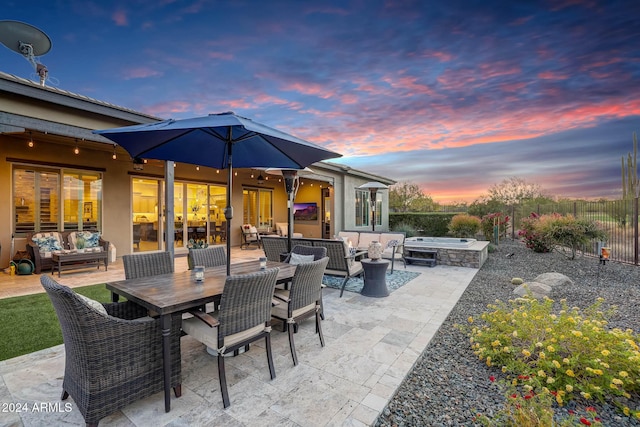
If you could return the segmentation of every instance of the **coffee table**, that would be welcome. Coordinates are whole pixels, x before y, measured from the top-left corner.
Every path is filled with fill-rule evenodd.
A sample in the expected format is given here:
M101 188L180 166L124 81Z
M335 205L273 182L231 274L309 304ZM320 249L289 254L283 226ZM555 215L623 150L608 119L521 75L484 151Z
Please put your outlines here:
M96 266L99 270L101 262L105 264L105 272L108 268L108 251L100 251L100 252L68 253L52 254L53 266L52 264L51 275L57 270L58 272L58 277L60 277L61 271Z

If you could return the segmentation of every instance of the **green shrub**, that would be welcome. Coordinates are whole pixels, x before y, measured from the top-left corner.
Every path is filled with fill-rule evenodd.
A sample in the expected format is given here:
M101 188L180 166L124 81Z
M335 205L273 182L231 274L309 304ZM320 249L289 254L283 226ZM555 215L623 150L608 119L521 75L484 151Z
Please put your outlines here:
M413 227L417 235L424 236L437 237L446 236L448 232L448 226L452 217L456 214L454 213L389 213L389 219L390 229L395 231L398 224L405 223Z
M613 309L606 313L600 310L604 300L600 299L582 311L576 307L569 307L564 299L558 308L550 298L539 301L529 295L505 303L500 301L488 306L490 310L481 314L481 320L469 318L471 326L464 328L469 335L474 353L490 367L500 367L510 384L535 393L551 393L556 403L561 406L573 399L608 401L619 407L625 415L640 418L640 408L629 408L632 396L640 393L640 346L640 336L630 329L624 330L607 328L607 319L615 313Z
M554 215L538 223L538 231L561 249L567 248L569 259L575 259L578 250L584 250L585 246L593 239L603 241L607 239L607 234L594 221L587 219L578 219L571 215L562 216Z
M402 222L393 226L392 231L397 232L404 232L406 237L413 237L417 235L418 234L416 229L410 224L403 222Z
M449 231L456 237L464 238L465 237L474 237L480 229L481 225L481 221L478 217L465 214L458 214L453 217L449 225Z
M542 217L532 212L529 217L522 219L520 226L522 227L518 232L518 234L523 240L527 248L531 249L535 252L542 253L550 252L553 247L553 242L546 236L542 232L539 225L542 218L547 216L543 215Z

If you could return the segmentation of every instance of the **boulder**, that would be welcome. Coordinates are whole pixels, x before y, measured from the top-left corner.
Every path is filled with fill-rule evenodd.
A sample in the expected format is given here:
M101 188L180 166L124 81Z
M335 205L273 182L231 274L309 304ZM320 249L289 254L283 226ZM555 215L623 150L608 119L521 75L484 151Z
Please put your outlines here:
M542 283L547 285L553 288L557 286L570 285L574 283L570 278L562 274L554 272L547 272L549 273L544 273L537 276L534 280L534 282Z
M533 297L537 299L541 299L550 294L552 290L551 286L547 285L547 284L534 281L530 282L526 282L514 289L514 293L522 298L524 296L530 291Z

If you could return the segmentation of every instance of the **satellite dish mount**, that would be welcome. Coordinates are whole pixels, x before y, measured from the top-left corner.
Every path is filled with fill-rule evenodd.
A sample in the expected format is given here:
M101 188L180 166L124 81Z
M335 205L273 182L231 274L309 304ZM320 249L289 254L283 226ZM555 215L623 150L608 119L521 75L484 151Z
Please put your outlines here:
M44 32L37 28L28 24L17 21L0 21L0 42L10 49L22 55L32 66L40 79L40 85L44 86L48 76L48 71L47 67L38 61L37 56L46 54L51 48L51 40Z

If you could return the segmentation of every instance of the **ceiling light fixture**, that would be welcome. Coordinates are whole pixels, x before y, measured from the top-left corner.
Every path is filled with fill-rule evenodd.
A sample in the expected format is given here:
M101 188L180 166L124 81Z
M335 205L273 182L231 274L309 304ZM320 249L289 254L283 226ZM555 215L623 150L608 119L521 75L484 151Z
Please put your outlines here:
M78 141L79 140L75 139L75 143L76 143L74 150L74 154L78 155L80 150L79 149L78 145Z
M114 143L113 148L113 150L112 159L115 160L117 159L116 149L116 145Z
M264 178L261 174L260 174L257 179L258 184L264 184L265 179Z
M136 171L142 171L144 167L144 160L139 158L134 158L133 161L133 169Z
M33 148L34 146L34 142L33 140L31 130L29 133L30 138L28 142L28 146L29 148Z
M196 166L196 170L199 171L200 169L200 167L198 166Z

